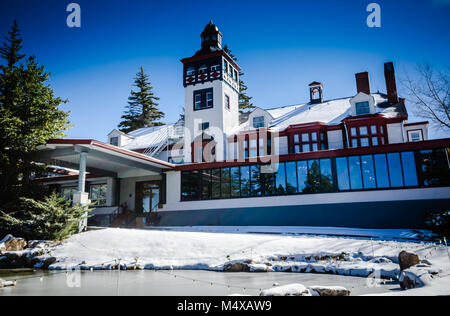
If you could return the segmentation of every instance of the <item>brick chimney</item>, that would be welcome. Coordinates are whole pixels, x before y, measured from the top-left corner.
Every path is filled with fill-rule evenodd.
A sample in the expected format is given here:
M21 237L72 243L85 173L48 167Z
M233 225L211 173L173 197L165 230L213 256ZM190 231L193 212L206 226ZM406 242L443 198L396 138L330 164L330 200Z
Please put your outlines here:
M364 72L362 73L358 73L354 76L356 77L357 93L363 92L364 93L368 95L370 95L370 91L369 74L368 72Z
M386 88L388 97L388 102L392 103L396 103L399 101L398 98L396 83L394 66L392 62L388 62L390 63L385 63L384 68L386 84Z

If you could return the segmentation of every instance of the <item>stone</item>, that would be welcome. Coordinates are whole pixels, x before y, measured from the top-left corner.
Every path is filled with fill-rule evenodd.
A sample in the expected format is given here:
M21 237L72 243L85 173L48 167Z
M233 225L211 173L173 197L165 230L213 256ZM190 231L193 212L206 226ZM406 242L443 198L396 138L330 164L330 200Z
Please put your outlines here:
M399 255L398 257L400 268L401 271L406 270L418 264L421 262L418 255L406 252L407 251L402 251Z
M250 272L250 268L247 263L237 262L235 263L229 263L225 264L224 268L224 272Z
M311 290L315 292L320 296L327 297L341 297L350 296L351 292L345 288L341 287L330 287L318 286L314 286L309 288Z
M416 276L412 273L403 271L400 278L399 282L402 290L406 290L415 288L421 285L420 284L418 281Z
M16 238L11 235L7 235L1 242L0 240L0 251L4 252L17 251L22 251L26 248L27 244L27 242L22 238Z
M46 258L43 262L42 269L47 270L49 267L51 265L57 261L58 260L54 257L50 257Z

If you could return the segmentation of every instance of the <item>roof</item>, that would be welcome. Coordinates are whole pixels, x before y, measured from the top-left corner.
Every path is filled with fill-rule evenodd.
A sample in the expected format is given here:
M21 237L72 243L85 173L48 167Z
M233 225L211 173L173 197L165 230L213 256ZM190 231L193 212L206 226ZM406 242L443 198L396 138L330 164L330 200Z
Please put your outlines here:
M348 98L337 99L325 101L321 103L313 104L309 103L270 109L266 110L274 119L269 126L271 129L281 131L292 125L319 122L329 125L337 125L341 124L342 120L351 116L351 105L350 100L355 97L346 97ZM387 118L406 116L407 112L403 101L394 104L388 103L386 94L376 93L371 95L375 98L375 112ZM233 131L235 133L248 129L249 122L245 122Z
M163 142L167 141L167 137L170 130L176 124L172 124L163 126L143 128L129 133L129 134L133 139L122 148L132 150L141 149L145 149L149 147L157 146Z

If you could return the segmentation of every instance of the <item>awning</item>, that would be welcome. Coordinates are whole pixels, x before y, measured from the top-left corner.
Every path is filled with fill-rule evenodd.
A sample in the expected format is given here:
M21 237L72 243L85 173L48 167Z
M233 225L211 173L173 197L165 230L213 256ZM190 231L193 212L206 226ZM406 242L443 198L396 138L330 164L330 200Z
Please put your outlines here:
M94 140L84 140L67 139L63 140L51 140L45 145L39 146L35 161L52 165L80 170L80 158L82 154L86 156L86 171L95 175L104 177L104 176L120 178L155 175L160 175L163 170L169 170L175 167L174 165L139 153L114 146Z

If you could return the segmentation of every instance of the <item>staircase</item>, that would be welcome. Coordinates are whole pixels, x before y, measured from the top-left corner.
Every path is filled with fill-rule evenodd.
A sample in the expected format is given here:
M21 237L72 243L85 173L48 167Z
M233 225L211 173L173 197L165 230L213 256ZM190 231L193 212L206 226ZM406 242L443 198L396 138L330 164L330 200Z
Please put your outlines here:
M168 148L172 141L178 141L184 137L184 122L180 120L176 123L174 125L170 125L162 127L158 132L157 138L153 140L153 144L144 151L143 154L152 157L158 157L164 149Z

